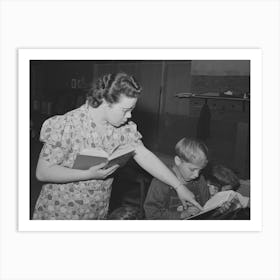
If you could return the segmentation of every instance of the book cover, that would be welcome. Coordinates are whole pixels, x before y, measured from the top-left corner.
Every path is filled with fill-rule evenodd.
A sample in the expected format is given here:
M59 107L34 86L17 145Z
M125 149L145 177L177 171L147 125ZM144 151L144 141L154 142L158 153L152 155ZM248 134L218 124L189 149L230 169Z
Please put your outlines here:
M107 162L106 168L108 168L112 166L117 164L121 167L124 166L129 159L134 156L134 148L130 147L125 147L127 148L119 148L113 151L110 155L103 150L101 149L86 149L80 152L77 156L75 160L72 168L75 169L86 170L93 166L100 164L104 162Z

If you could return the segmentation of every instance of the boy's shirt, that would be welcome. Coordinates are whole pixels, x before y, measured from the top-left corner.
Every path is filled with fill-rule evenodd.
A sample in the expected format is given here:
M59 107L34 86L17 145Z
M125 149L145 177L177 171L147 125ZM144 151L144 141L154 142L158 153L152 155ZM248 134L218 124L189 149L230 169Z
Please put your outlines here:
M154 178L152 181L148 191L144 205L146 219L160 219L165 220L180 219L181 212L179 209L182 205L177 193L173 188L166 184ZM198 203L203 206L210 197L209 189L205 180L202 175L197 179L189 183L185 186L192 192L193 192Z

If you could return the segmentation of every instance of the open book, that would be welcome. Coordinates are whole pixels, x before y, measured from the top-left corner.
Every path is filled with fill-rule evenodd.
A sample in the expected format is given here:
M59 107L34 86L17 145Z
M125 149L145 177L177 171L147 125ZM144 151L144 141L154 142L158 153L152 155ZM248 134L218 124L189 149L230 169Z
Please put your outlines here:
M128 147L119 147L113 151L110 155L105 151L99 148L87 149L81 151L77 156L74 163L72 168L75 169L85 170L88 169L93 166L100 164L104 162L107 162L106 168L108 168L114 165L118 164L120 167L126 164L126 163L134 154L134 147L130 147L126 146Z
M235 191L229 190L227 191L222 191L217 193L206 202L204 206L202 211L195 215L191 216L185 219L189 219L196 218L206 213L208 213L212 211L214 211L220 207L226 202L236 202L236 205L241 204L239 205L243 205L245 203L244 199L247 199Z

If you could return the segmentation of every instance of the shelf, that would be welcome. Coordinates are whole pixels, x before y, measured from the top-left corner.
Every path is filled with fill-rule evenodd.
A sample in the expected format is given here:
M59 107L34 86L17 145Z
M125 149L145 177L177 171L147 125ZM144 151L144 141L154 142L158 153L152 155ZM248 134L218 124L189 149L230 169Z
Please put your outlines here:
M193 94L191 95L175 95L175 97L180 98L186 98L203 99L211 99L222 100L226 100L239 101L250 102L250 99L246 98L229 97L219 96L209 96L203 95Z

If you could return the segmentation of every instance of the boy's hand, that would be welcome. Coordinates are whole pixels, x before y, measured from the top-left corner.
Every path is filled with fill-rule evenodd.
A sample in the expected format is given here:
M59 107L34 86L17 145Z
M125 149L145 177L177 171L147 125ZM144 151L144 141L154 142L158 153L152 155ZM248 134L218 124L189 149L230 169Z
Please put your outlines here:
M237 195L235 194L234 194L231 199L231 200L225 202L220 206L219 210L218 210L220 214L222 214L231 209L231 210L235 210L233 209L236 208L242 207L239 200Z
M232 204L232 203L231 201L227 201L225 202L220 206L219 210L218 210L220 214L222 214L226 212L228 210L229 210Z
M193 206L189 206L186 210L182 211L181 216L180 218L183 219L185 219L191 216L193 216L199 213L200 211L197 207Z
M185 187L186 186L180 185L176 190L179 198L181 201L185 209L187 205L186 201L190 202L191 203L195 206L200 210L202 210L203 209L199 203L195 200L195 198L194 194Z

